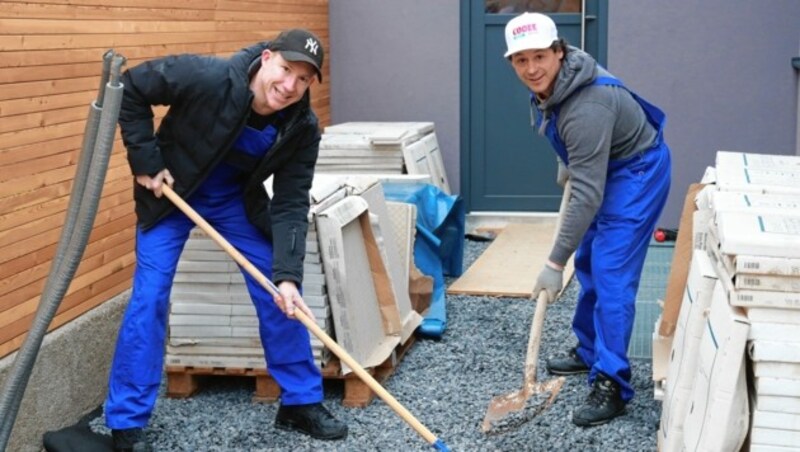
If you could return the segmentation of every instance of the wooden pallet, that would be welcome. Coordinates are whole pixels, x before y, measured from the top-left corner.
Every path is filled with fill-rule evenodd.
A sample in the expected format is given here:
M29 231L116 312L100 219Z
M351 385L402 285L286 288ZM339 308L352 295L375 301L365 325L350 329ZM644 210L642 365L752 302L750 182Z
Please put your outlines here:
M189 397L199 390L204 377L221 376L255 377L256 386L253 401L271 403L279 400L280 388L270 375L266 369L174 366L168 366L166 370L167 378L167 385L166 396L172 398L185 398ZM341 364L338 358L333 357L326 366L321 369L323 379L343 380L344 390L342 405L349 407L367 407L376 395L365 382L360 379L353 373L342 375ZM379 366L365 369L378 383L383 383L395 370L406 353L416 341L415 335L411 335L405 344L400 345L395 349L390 357Z

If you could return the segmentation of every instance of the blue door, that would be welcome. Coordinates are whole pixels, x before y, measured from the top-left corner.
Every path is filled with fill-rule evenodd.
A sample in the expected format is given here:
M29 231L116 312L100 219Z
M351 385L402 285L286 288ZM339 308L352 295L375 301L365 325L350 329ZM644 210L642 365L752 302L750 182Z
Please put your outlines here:
M602 64L606 65L607 0L470 0L462 3L462 68L461 89L462 109L461 190L469 212L491 211L516 212L556 212L559 206L561 190L555 182L557 168L555 155L546 139L538 135L530 124L529 92L519 80L508 62L503 56L505 51L504 28L509 20L524 11L537 11L549 14L557 25L560 36L566 38L571 45L584 48Z

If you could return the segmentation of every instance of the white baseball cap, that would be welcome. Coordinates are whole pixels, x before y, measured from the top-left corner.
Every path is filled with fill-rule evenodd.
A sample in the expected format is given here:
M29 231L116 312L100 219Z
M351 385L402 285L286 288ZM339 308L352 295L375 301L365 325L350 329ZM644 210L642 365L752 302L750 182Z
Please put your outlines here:
M505 37L507 46L507 50L504 56L507 58L515 53L524 50L549 48L558 38L557 29L555 23L549 16L538 13L530 13L526 12L508 21L505 30Z

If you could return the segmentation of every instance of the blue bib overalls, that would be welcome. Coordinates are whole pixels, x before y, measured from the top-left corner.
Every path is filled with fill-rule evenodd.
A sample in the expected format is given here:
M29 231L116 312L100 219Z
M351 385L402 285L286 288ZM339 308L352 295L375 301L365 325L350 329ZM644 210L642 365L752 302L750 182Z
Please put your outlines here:
M664 112L628 90L644 111L648 120L658 131L656 140L650 149L627 159L609 160L603 202L575 253L574 261L576 275L581 287L572 327L579 341L577 352L590 367L589 382L593 382L598 372L604 373L621 385L623 400L629 401L635 393L630 383L631 371L627 353L634 321L636 294L650 238L665 204L669 190L671 169L670 152L663 138ZM557 130L557 110L546 127L546 136L565 165L569 165L568 152ZM627 89L619 80L611 77L600 77L589 85L609 85Z
M109 390L105 404L106 425L113 429L141 428L147 425L155 404L161 379L171 287L180 255L194 223L177 209L146 232L137 227L136 265L131 296L121 324L110 374ZM260 336L270 374L280 386L282 403L286 405L296 405L320 402L323 398L321 374L313 359L308 331L299 321L290 319L280 311L269 293L247 273L243 272L248 290L258 315ZM272 277L272 245L261 232L246 219L239 168L222 162L187 201L192 207L266 276ZM265 155L274 143L277 133L274 127L268 126L262 131L246 127L234 145L234 150L259 159Z

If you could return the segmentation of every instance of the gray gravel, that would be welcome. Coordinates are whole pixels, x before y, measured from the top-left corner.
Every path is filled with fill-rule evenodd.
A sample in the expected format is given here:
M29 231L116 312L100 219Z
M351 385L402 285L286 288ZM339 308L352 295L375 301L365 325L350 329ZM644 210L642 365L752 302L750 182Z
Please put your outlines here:
M516 416L508 418L511 422L500 426L501 432L490 435L482 433L480 426L490 399L494 396L518 390L522 386L523 366L534 303L525 299L448 295L447 300L448 326L441 340L419 339L407 353L398 368L385 384L386 389L423 424L455 451L597 450L656 451L656 436L661 403L654 400L650 360L633 361L633 385L637 393L625 415L606 425L592 428L579 428L570 423L572 412L584 399L588 391L584 376L570 377L550 408L532 419ZM341 405L342 391L341 381L326 381L326 406L349 425L349 437L342 441L319 441L300 434L277 430L272 426L278 404L252 403L254 380L246 378L220 377L207 380L201 391L189 399L171 399L161 396L147 431L148 438L158 451L292 451L433 450L424 440L383 402L376 398L367 408L346 408ZM547 379L543 359L561 352L575 344L570 325L578 290L577 283L572 281L559 301L548 307L540 353L538 380ZM465 269L488 247L488 243L466 241L465 249ZM92 422L94 430L107 432L99 418ZM528 406L535 409L538 399L532 399Z

